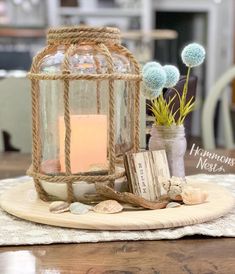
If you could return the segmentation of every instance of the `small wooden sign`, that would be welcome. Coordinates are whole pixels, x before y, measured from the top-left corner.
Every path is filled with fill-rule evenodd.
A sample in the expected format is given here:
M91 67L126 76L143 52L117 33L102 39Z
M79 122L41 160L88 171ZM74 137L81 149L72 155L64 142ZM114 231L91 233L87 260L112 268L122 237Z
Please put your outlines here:
M164 150L159 150L157 151L147 151L136 153L127 153L125 156L125 166L128 180L130 189L133 193L151 201L155 201L159 199L162 195L166 194L166 191L161 184L160 177L163 177L170 180L170 174L166 154Z

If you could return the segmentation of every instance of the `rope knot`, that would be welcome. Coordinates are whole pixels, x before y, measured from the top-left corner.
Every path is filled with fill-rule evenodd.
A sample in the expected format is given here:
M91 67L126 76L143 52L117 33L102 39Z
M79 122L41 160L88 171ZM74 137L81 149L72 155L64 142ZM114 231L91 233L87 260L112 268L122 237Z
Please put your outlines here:
M63 70L62 73L64 75L69 75L71 73L70 70Z

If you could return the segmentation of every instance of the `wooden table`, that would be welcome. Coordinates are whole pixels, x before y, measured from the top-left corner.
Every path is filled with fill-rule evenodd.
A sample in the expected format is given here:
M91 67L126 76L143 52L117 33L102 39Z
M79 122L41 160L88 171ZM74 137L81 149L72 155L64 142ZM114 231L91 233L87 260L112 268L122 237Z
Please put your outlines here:
M163 274L192 273L204 274L215 273L235 274L235 238L214 238L196 236L184 238L179 240L147 241L127 242L129 241L88 244L60 244L33 246L0 247L0 274L19 274L38 273L57 274L61 273L68 274L72 273L107 274L120 274L151 273L155 274L159 273ZM16 176L23 175L30 162L30 155L4 154L0 154L0 178L12 177ZM205 173L209 172L196 168L200 157L186 154L186 174ZM216 153L230 157L235 158L235 151L221 151L216 151ZM235 173L235 162L233 166L224 165L226 173Z

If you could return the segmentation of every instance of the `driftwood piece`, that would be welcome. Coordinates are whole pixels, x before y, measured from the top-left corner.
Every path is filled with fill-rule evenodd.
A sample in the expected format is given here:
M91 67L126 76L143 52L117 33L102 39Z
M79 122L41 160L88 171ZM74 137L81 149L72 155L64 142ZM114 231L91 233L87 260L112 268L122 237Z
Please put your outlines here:
M165 208L169 201L170 200L166 198L166 199L155 202L149 201L141 197L128 192L119 192L114 190L106 185L98 184L96 184L96 192L101 195L118 201L131 204L136 206L140 206L144 208L151 209L160 209Z

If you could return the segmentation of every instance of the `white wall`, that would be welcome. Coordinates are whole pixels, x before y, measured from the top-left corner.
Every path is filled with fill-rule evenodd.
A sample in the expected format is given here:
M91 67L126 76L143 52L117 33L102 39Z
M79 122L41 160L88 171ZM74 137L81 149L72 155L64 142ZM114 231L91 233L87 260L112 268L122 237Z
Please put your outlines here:
M30 87L30 83L28 79L24 78L7 78L0 81L0 130L5 130L9 132L12 137L11 144L15 147L19 148L23 152L31 152L31 106ZM4 149L1 146L0 149Z

